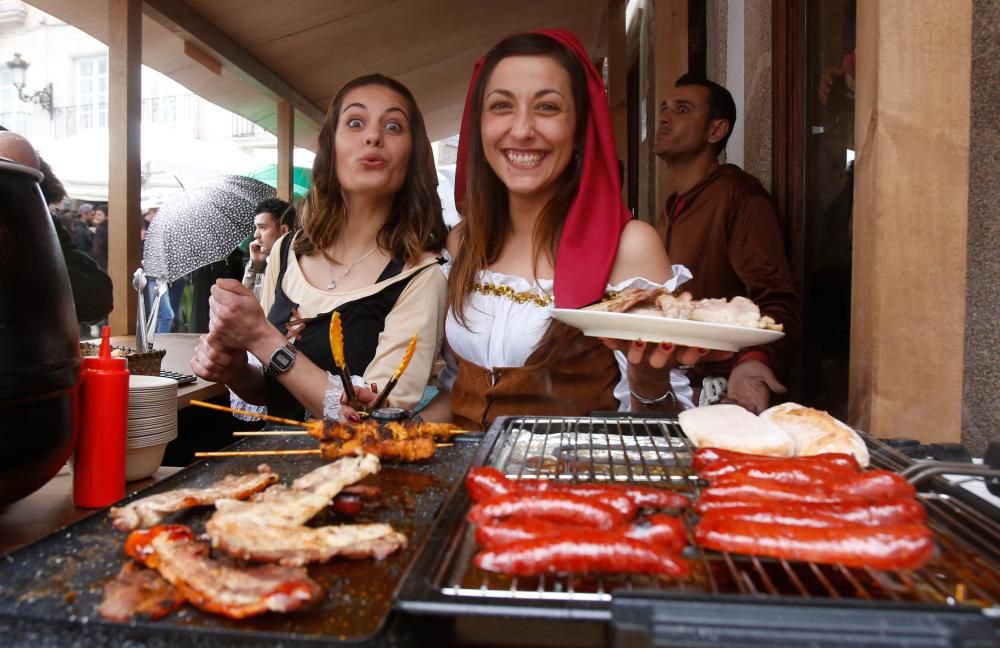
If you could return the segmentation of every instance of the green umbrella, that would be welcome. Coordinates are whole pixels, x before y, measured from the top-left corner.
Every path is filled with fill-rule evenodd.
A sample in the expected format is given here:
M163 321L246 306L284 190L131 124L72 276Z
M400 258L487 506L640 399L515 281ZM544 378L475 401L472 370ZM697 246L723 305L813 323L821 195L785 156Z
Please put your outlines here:
M299 199L307 194L311 186L311 169L300 167L294 167L293 172L293 194L294 198ZM270 164L248 174L249 177L259 180L277 188L278 168L277 164Z

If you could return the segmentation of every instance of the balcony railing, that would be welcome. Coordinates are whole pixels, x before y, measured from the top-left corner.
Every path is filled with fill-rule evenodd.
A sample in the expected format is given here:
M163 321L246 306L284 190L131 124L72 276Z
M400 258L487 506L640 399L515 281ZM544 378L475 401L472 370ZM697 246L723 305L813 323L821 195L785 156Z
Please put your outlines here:
M158 97L141 100L141 121L146 124L165 124L194 123L196 115L196 97L192 93L172 96ZM106 103L59 107L55 109L53 119L54 134L56 138L70 137L82 131L97 128L106 128L108 116Z
M18 133L25 133L27 129L28 124L31 114L25 111L12 111L10 112L4 112L0 113L0 124L9 130Z
M267 131L253 122L239 115L232 114L232 128L231 133L232 137L248 137L264 135L268 133Z

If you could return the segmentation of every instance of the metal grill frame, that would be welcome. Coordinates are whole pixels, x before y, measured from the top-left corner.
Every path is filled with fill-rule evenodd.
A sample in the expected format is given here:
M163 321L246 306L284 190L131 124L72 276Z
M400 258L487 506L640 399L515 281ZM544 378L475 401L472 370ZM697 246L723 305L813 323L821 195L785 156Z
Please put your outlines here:
M691 542L684 555L705 575L701 582L671 581L650 585L648 577L595 579L598 586L582 592L571 577L529 579L531 588L520 588L515 578L508 587L491 587L489 574L479 588L456 584L456 570L468 570L474 544L471 527L462 519L470 504L463 491L447 507L437 534L445 541L418 559L423 587L404 586L398 606L403 610L453 614L499 614L516 616L610 620L614 600L653 597L674 600L706 600L730 605L771 603L872 610L899 609L923 613L972 612L1000 622L1000 533L1000 522L989 514L990 504L940 478L928 480L919 496L926 506L940 555L923 569L905 572L888 572L704 551ZM495 466L515 478L553 478L649 484L669 480L673 489L697 497L702 486L689 467L692 447L674 418L630 416L588 417L513 417L497 420L487 434L473 464ZM530 474L524 462L512 464L520 435L539 435L542 427L547 428L541 441L541 457L557 443L561 449L568 435L589 434L590 445L570 458L584 471L565 471L557 464L555 474ZM870 449L873 467L898 471L913 461L862 433ZM619 455L618 471L608 474L595 469L605 457ZM645 452L628 451L625 438L634 437ZM690 533L697 515L688 509L684 517ZM967 567L966 579L958 579L952 568ZM603 445L594 441L594 430L606 435ZM987 602L984 607L965 604L974 598Z

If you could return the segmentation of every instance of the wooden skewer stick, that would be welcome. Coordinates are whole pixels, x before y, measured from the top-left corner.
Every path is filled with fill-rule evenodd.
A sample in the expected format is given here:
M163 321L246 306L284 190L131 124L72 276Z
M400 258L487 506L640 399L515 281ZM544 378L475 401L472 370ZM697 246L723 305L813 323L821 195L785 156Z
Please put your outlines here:
M301 450L272 450L250 451L227 451L197 452L193 454L196 458L219 457L261 456L277 456L300 455L321 455L321 449L303 449Z
M304 449L302 450L274 450L244 451L227 451L197 452L193 455L197 458L230 457L280 456L299 455L322 455L321 449ZM435 443L436 448L453 446L453 443Z
M198 400L191 400L190 404L205 408L237 414L244 415L282 424L303 427L312 427L311 423L305 422L253 412L228 407Z
M310 434L306 431L292 430L265 430L261 431L239 431L233 432L233 437L243 437L286 436L307 436Z
M310 432L295 430L262 430L260 431L239 431L233 432L233 437L257 437L280 436L308 436ZM451 430L443 431L439 434L449 437L472 433L467 430L461 430L456 428Z

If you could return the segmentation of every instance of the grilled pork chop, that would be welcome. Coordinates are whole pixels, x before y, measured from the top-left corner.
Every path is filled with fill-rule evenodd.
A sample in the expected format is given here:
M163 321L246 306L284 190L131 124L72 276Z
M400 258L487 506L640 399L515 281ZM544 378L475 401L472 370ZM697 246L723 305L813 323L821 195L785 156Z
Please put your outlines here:
M253 497L252 501L220 500L216 502L217 510L205 526L214 546L242 559L279 562L284 565L303 565L340 556L355 558L374 557L380 559L406 545L406 537L386 524L344 525L310 528L303 525L325 507L342 490L367 476L378 472L380 465L375 455L344 457L330 464L326 464L294 481L292 487L275 486Z
M123 507L111 507L110 514L114 526L120 530L127 531L154 526L159 523L169 514L188 508L212 504L219 499L245 499L278 481L278 475L265 465L258 466L258 472L244 475L228 475L219 481L206 488L184 488L153 495L134 501Z

